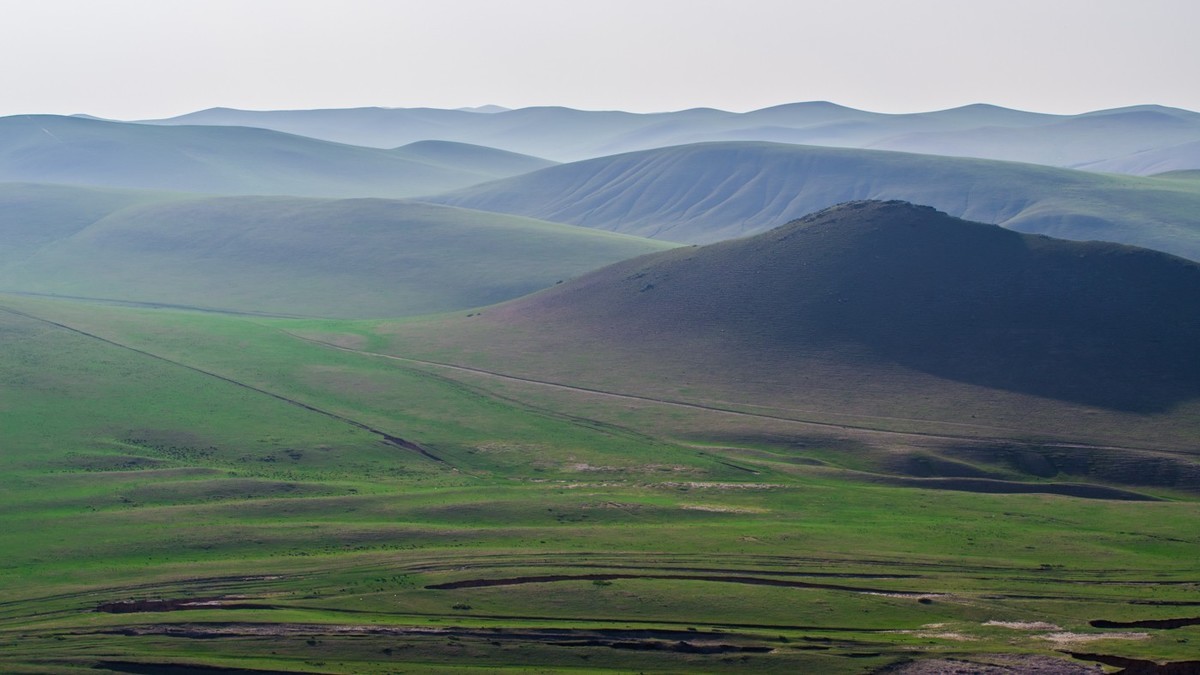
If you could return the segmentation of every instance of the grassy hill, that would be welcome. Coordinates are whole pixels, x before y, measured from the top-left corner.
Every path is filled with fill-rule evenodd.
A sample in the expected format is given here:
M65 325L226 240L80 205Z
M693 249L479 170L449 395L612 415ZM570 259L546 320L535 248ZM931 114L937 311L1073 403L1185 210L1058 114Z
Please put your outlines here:
M158 192L91 188L46 184L0 183L0 265L21 261L47 244L72 236L98 220L113 212L140 204L173 199L174 195Z
M278 194L339 197L403 197L460 187L545 165L534 158L522 158L486 149L418 148L387 150L351 146L260 129L208 126L157 126L48 115L23 115L0 118L0 181L38 182L228 194Z
M757 233L833 204L855 199L900 199L934 206L953 215L1018 230L1080 240L1105 240L1153 248L1200 260L1200 190L1186 182L1102 175L1016 163L937 157L901 153L739 142L690 145L625 154L563 165L439 196L435 201L466 207L521 215L686 243L704 243Z
M459 110L362 108L338 110L250 111L215 108L154 123L255 126L358 145L389 147L431 138L487 145L563 161L571 161L652 148L712 141L765 141L825 146L890 149L922 153L1008 160L1138 174L1153 172L1155 166L1198 169L1193 152L1181 145L1200 140L1200 113L1158 106L1140 106L1068 116L1033 113L980 104L939 111L905 114L874 113L820 101L781 105L743 113L701 109L645 114L546 107L505 110L484 114ZM1128 155L1152 150L1158 158L1152 163Z
M7 241L20 242L0 255L0 289L242 311L341 317L397 316L462 309L514 298L615 261L668 247L663 243L523 218L421 203L376 199L332 200L279 197L224 197L202 198L53 186L8 185L0 189L0 204L6 206L0 224Z
M1200 332L1200 265L1167 254L1111 244L1068 242L955 219L932 209L899 202L861 202L835 207L754 237L660 253L619 263L566 284L482 312L478 317L396 327L396 352L533 378L668 400L730 405L786 417L898 430L951 429L954 434L1144 443L1191 448L1200 393L1200 368L1192 357ZM445 337L435 343L425 330Z

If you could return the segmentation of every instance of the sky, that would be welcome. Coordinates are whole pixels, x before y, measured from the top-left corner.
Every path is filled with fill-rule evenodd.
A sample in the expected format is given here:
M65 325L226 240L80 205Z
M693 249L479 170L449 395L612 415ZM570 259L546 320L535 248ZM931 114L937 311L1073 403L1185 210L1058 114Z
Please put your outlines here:
M745 111L789 102L823 100L877 112L919 112L981 102L1040 112L1069 113L1148 103L1200 110L1199 0L337 0L0 0L0 114L89 114L121 120L166 117L215 106L254 109L342 108L363 106L451 108L495 104L511 108L540 105L647 112L706 107Z

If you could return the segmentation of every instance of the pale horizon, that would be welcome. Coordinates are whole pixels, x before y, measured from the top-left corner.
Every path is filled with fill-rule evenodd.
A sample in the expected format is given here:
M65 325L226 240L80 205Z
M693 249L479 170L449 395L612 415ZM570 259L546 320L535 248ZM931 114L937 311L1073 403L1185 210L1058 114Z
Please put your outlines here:
M1200 111L1200 90L1186 85L1200 54L1192 29L1200 23L1200 2L1156 0L1135 4L1112 0L1031 1L865 0L837 4L774 0L689 2L669 0L560 3L551 0L418 2L283 0L180 2L50 0L42 3L6 2L0 54L10 66L0 73L0 114L84 114L123 120L164 118L215 107L260 110L373 107L430 108L563 106L576 109L663 112L705 107L741 112L797 102L826 101L857 109L892 114L943 110L978 103L1049 114L1072 114L1145 104Z

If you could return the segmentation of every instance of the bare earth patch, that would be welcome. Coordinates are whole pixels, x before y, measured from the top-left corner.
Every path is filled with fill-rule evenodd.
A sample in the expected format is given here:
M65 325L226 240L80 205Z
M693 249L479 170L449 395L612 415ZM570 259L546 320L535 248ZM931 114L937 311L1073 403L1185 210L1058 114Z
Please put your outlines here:
M688 482L665 482L648 485L649 487L672 488L721 489L723 490L740 489L760 490L791 487L783 484L757 483L742 483L710 482L690 481Z
M1046 640L1059 645L1068 645L1085 643L1103 640L1140 640L1149 639L1150 635L1142 632L1120 633L1089 633L1058 632L1037 636L1038 639Z
M707 512L726 513L768 513L767 509L752 507L742 507L709 505L699 505L688 504L679 506L681 509Z
M343 333L306 332L297 333L298 336L307 339L327 343L344 349L363 350L367 345L367 339L363 336L355 334Z
M982 624L983 626L1000 627L1019 630L1035 630L1062 631L1061 627L1055 624L1044 622L1037 622L1001 621L991 620Z
M1100 666L1087 665L1047 656L981 655L987 662L952 659L928 659L893 665L879 671L880 675L1074 675L1097 675L1104 672Z

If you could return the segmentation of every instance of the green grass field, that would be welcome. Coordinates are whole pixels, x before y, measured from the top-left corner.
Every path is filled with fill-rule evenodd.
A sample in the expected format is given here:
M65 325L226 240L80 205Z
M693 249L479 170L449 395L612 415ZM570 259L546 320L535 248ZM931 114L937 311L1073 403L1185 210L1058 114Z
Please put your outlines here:
M843 429L554 388L365 353L386 348L398 356L395 325L253 318L0 296L0 415L4 430L0 469L0 670L8 672L308 672L312 673L700 671L859 673L922 658L997 659L1089 653L1159 661L1194 660L1200 627L1097 627L1090 624L1195 617L1198 501L1188 492L1145 486L1141 501L901 487L878 482L885 458L917 443L870 429Z

